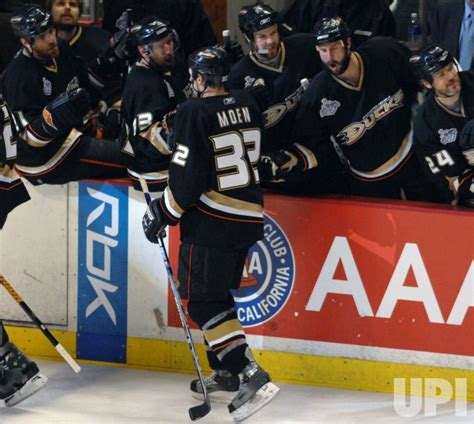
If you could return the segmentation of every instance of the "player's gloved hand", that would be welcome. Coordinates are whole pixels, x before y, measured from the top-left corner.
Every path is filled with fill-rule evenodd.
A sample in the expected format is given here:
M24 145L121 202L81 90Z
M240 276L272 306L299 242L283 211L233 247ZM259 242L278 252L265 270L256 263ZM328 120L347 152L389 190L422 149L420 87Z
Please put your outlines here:
M163 212L161 210L160 203L160 199L153 199L150 203L142 219L142 225L144 233L147 239L152 243L157 244L160 238L164 238L166 235L165 229L167 224L163 216Z
M137 48L132 41L130 26L125 26L112 36L107 47L105 48L97 59L98 66L93 66L98 68L102 74L109 75L119 71L120 69L124 67L126 62Z
M262 155L258 167L260 179L264 181L281 181L284 174L290 172L298 163L296 156L285 150L282 149L278 151L271 152L266 155Z
M130 32L128 28L126 28L114 34L112 38L110 48L111 46L111 52L113 53L113 57L117 60L122 61L127 59L127 54L129 45L128 41L130 37Z
M162 126L163 130L161 134L162 134L163 139L167 142L169 150L173 152L174 144L173 130L174 124L174 120L176 115L177 109L175 109L165 114L165 115L162 120Z
M467 168L463 173L458 179L459 183L458 191L459 197L459 204L470 207L474 207L474 168Z
M62 93L43 109L42 115L43 119L43 123L45 130L52 134L68 132L73 128L81 128L84 124L84 115L90 110L90 101L88 93L85 89L80 88L72 91Z
M111 140L116 139L120 136L121 128L121 115L119 110L115 109L110 109L105 112L101 112L97 117L97 125L96 138L101 139L107 139Z
M226 43L225 42L224 48L229 58L231 65L233 65L237 63L244 55L243 49L242 48L240 44L237 40L231 40L230 42Z

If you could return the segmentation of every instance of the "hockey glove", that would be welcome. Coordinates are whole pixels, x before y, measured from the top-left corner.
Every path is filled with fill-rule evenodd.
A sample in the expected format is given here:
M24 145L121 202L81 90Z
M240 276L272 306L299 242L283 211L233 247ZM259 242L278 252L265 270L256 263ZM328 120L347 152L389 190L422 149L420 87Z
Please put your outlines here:
M79 89L67 92L61 94L44 108L42 113L44 129L51 134L56 134L69 132L73 128L81 128L84 124L84 115L90 110L90 103L89 96L86 90L79 88Z
M235 65L244 55L243 49L242 48L240 44L237 40L233 40L223 46L227 54L230 61L231 65Z
M136 47L132 41L130 35L130 31L127 27L114 34L110 40L109 44L96 60L96 63L91 67L100 75L107 76L111 76L121 72L126 68L126 64Z
M161 134L163 138L167 143L170 151L173 151L174 147L174 141L173 133L174 119L176 115L177 109L175 109L165 114L165 115L162 120L162 126L163 130Z
M118 139L120 135L121 129L121 115L119 109L110 109L106 112L100 112L97 118L97 128L95 138L100 139L107 139L111 140Z
M459 178L459 185L458 189L459 199L459 204L470 207L474 207L474 168L470 168L465 170Z
M166 233L165 229L167 225L164 218L160 203L160 199L153 199L150 203L142 219L142 225L144 233L147 239L152 243L157 244L160 238L166 237Z
M285 150L282 149L262 156L258 167L260 179L264 181L281 181L284 174L289 172L299 163L295 155Z

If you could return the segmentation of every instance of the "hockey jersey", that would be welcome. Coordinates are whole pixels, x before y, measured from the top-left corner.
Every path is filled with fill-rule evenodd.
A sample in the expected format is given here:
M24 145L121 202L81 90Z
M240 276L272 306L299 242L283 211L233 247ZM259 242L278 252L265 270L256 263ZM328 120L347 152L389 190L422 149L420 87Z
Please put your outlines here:
M415 151L419 158L430 179L444 192L447 201L452 200L452 193L449 186L456 183L456 179L468 166L459 144L459 136L466 123L474 117L474 71L460 72L461 86L460 111L456 112L449 109L439 102L432 92L421 106L416 117L414 128L414 139Z
M2 229L8 214L17 206L25 202L30 198L27 191L20 178L16 173L13 167L16 156L16 143L13 136L15 130L12 124L12 117L4 100L0 97L0 229Z
M360 77L357 85L352 85L334 76L328 71L321 72L314 78L304 96L298 112L294 138L297 143L310 147L315 154L317 161L323 161L324 157L320 154L322 143L332 142L342 161L346 163L353 176L365 181L375 181L386 178L398 170L412 154L411 121L411 105L418 87L415 79L410 70L408 61L409 51L394 39L386 37L376 37L366 42L353 54L360 65ZM309 160L305 167L311 168L313 163Z
M67 46L72 54L81 58L84 62L89 63L96 59L99 55L106 47L107 43L111 37L110 33L98 27L84 27L78 26L77 31L73 38L69 42L64 42Z
M175 137L176 145L169 167L169 183L160 202L161 207L171 223L180 221L182 242L212 247L223 247L242 248L247 247L263 237L263 198L258 175L257 164L260 158L261 130L262 126L261 113L253 97L245 91L239 90L223 95L188 101L182 104L178 110L175 123Z
M162 120L167 113L175 109L185 98L183 91L186 81L184 73L179 71L185 67L179 66L172 71L164 73L151 69L145 61L139 61L132 69L127 78L122 100L121 111L125 123L124 146L123 150L128 156L128 171L136 189L140 189L139 178L144 178L151 191L162 191L166 185L168 174L168 168L171 151L162 134Z
M226 86L232 89L240 89L263 85L266 89L264 101L260 105L267 117L266 121L266 141L262 148L262 153L278 150L291 144L292 131L299 103L294 101L289 104L284 100L300 86L300 81L304 78L310 79L323 68L315 47L313 37L309 34L295 34L281 41L281 59L279 67L275 68L259 62L252 52L245 56L231 69Z

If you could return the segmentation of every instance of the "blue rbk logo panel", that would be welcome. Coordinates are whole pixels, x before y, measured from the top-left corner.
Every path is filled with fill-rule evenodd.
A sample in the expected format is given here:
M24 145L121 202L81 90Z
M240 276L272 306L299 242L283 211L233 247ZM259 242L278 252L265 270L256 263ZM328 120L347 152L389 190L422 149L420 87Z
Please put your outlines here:
M126 363L127 316L128 268L128 187L87 183L79 183L79 195L78 304L77 357L81 359Z

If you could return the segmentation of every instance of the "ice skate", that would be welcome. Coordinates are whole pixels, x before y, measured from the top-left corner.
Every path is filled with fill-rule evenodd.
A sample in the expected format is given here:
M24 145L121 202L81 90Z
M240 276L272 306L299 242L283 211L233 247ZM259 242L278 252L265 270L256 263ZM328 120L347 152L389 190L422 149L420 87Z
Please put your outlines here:
M244 420L257 412L274 398L280 389L271 382L270 376L254 362L246 367L240 375L240 387L237 395L227 407L235 422L240 422Z
M11 407L21 402L35 393L47 382L47 378L40 373L36 363L29 360L20 352L16 346L9 342L4 346L0 348L0 406Z
M238 376L234 376L227 371L223 370L215 370L212 374L204 379L204 382L211 401L222 402L228 403L230 396L236 393L239 389L240 381ZM194 398L202 400L203 391L199 379L194 379L190 385L190 389Z

